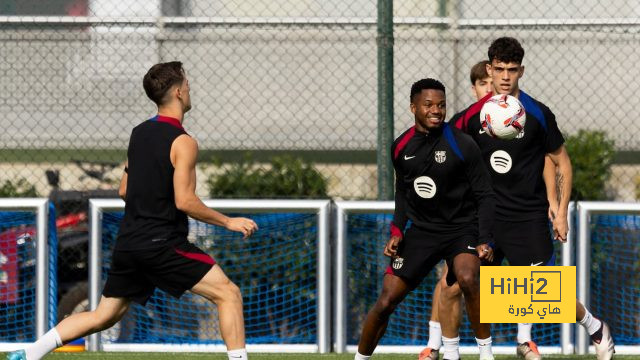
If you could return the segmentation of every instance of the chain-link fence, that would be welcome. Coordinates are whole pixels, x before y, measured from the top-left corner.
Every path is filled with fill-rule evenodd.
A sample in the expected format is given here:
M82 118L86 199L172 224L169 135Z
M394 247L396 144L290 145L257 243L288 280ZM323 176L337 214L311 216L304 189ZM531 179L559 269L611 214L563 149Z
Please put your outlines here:
M140 82L148 67L157 62L181 59L190 78L194 108L186 117L185 127L199 142L201 150L198 191L203 197L225 195L209 191L217 176L224 176L243 160L247 169L267 171L274 156L291 156L280 163L297 164L291 157L311 162L323 179L327 197L375 199L378 195L376 162L378 102L377 29L378 9L375 0L337 1L288 1L120 0L0 0L1 85L0 181L6 193L25 191L25 186L16 186L22 177L43 197L53 189L72 190L115 189L120 176L129 134L135 125L154 115L155 107L145 96ZM527 2L450 0L428 1L394 1L394 56L393 60L395 136L414 123L407 99L412 82L426 76L440 78L447 87L449 115L472 103L468 75L471 65L487 57L486 50L494 38L505 35L517 37L526 49L521 87L553 109L563 133L574 136L580 129L605 131L616 146L611 178L606 182L604 197L632 202L638 191L638 129L633 112L640 102L637 94L640 56L640 4L630 0L561 2L545 0Z

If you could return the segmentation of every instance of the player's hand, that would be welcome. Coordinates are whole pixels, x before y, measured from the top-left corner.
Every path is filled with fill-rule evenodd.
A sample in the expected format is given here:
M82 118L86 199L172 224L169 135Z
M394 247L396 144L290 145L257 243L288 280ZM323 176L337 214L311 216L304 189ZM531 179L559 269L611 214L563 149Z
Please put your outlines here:
M396 256L398 248L399 243L402 241L402 238L397 236L392 236L388 241L385 246L383 253L386 256L392 257Z
M246 218L240 217L235 218L229 218L225 228L231 231L241 232L243 234L243 238L247 238L251 236L258 228L257 224L253 220Z
M487 244L481 244L475 247L478 253L478 255L481 260L485 260L489 262L492 262L494 257L494 253L492 247Z
M567 216L558 216L554 214L554 218L552 220L553 235L554 239L564 243L567 241L568 229L568 221Z

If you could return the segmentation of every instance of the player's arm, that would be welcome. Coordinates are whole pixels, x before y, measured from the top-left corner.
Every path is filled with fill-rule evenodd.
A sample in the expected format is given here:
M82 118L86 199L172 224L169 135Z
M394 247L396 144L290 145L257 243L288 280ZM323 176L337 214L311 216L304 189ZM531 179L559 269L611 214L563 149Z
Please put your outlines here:
M480 259L486 258L491 261L493 253L490 244L494 242L492 232L494 220L495 206L495 194L492 187L490 175L482 158L481 152L477 144L471 140L465 145L466 151L464 152L467 178L470 184L472 192L476 201L478 209L479 237L478 242L480 244L477 248Z
M550 221L553 221L558 208L558 198L556 184L556 165L551 159L549 155L545 155L545 160L543 172L543 179L545 184L547 196L549 204L548 215Z
M572 187L572 167L569 155L564 145L561 145L558 149L548 154L549 157L557 169L557 175L554 184L557 189L557 201L558 207L553 222L554 238L563 242L567 241L568 223L568 208Z
M121 178L119 187L118 192L119 197L124 200L126 200L127 183L128 177L128 159L125 163L124 170Z
M257 225L253 220L245 218L230 218L219 212L209 208L205 205L195 193L196 183L196 175L195 168L198 150L196 141L188 135L180 135L173 143L171 149L171 160L174 167L174 178L173 178L176 207L194 219L211 224L222 226L230 230L240 232L246 237L251 235L257 229Z
M399 243L403 240L403 231L408 221L407 212L408 206L406 198L406 189L404 184L403 175L400 169L394 161L395 177L396 177L395 182L394 212L390 232L390 238L384 248L384 255L392 257L396 255Z

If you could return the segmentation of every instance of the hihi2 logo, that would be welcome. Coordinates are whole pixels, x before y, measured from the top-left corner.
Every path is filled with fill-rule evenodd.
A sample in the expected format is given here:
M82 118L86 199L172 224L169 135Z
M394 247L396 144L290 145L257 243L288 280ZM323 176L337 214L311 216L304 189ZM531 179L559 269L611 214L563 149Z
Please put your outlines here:
M571 323L575 322L575 313L576 283L575 266L514 266L502 267L482 266L480 280L481 296L481 322L494 323Z

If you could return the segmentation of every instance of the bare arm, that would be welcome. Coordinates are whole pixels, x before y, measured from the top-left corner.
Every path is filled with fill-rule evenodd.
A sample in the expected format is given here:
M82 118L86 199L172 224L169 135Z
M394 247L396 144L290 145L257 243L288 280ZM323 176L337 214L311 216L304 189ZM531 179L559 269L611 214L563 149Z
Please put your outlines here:
M125 165L124 170L122 175L119 187L118 194L121 199L126 200L127 185L128 175L128 159L125 163Z
M570 159L565 147L563 145L555 151L548 154L550 158L557 167L557 174L556 178L558 210L554 221L553 219L554 237L558 240L565 242L568 229L568 222L567 218L568 212L568 208L572 187L572 168Z
M249 236L258 228L253 220L245 218L230 218L219 212L209 208L205 205L195 193L196 183L196 175L195 168L198 149L196 141L188 135L181 135L173 143L171 149L171 161L174 166L174 178L173 178L176 207L194 219L211 224L225 227L229 230L242 232L245 237Z
M546 155L543 173L543 179L545 184L547 196L549 204L549 208L548 215L551 222L558 210L558 197L556 179L556 165L551 159L549 155Z

